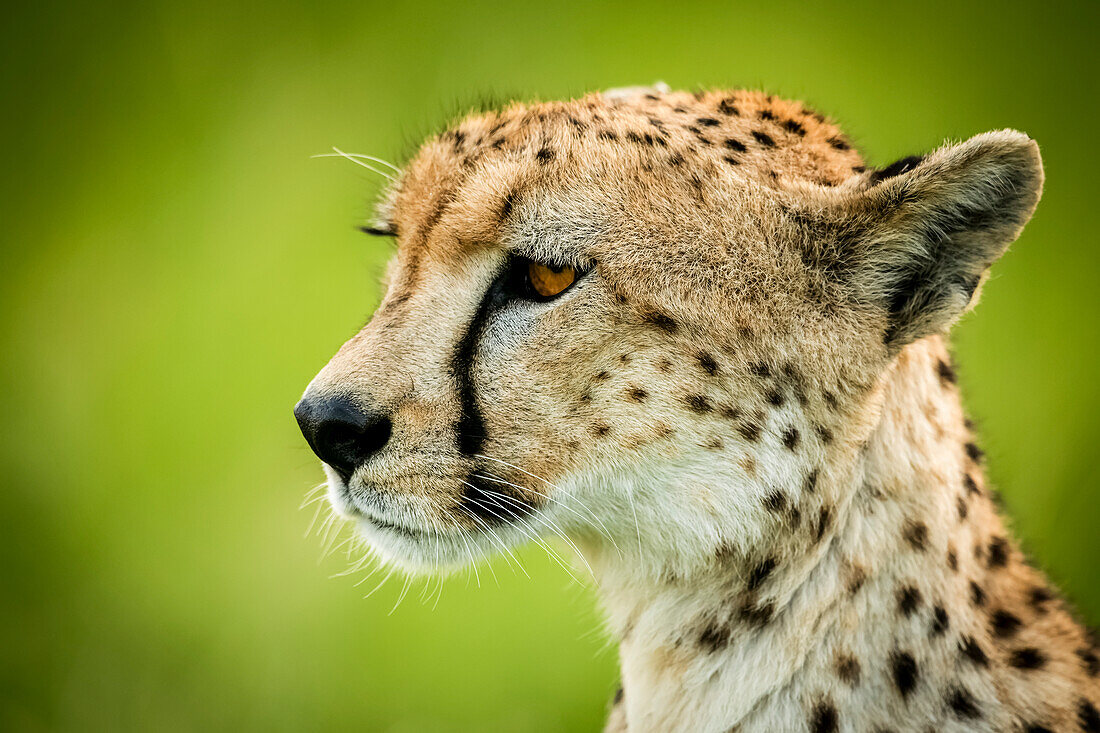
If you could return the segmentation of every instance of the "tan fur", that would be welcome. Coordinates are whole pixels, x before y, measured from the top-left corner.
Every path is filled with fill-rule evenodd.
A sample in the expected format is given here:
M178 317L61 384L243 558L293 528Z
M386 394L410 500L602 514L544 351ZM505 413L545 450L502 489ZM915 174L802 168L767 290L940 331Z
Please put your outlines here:
M625 693L610 714L608 730L1041 730L1091 730L1100 694L1093 643L1014 545L997 514L960 403L942 334L975 299L981 279L1030 217L1042 188L1042 171L1036 144L1015 131L988 133L883 173L870 170L832 122L800 105L755 92L671 93L655 87L472 115L424 145L383 202L379 226L396 231L400 245L383 302L372 321L318 374L306 396L342 395L393 420L393 436L344 483L330 472L333 502L389 560L413 570L452 566L538 534L565 533L591 563L621 651ZM592 270L556 301L537 303L487 299L515 255ZM464 394L480 418L476 450L464 443ZM471 482L492 489L490 516L471 512Z

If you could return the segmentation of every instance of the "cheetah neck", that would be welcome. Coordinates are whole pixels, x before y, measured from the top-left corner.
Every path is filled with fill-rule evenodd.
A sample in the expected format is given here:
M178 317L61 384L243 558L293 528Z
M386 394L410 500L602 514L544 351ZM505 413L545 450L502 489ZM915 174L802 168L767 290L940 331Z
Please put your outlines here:
M942 341L938 338L912 345L899 356L882 386L880 416L865 445L847 467L822 466L822 483L800 513L805 517L832 515L818 543L807 543L799 532L787 545L771 548L762 574L760 557L718 558L692 577L639 582L639 575L624 568L606 568L600 589L620 644L623 697L612 714L635 730L725 731L733 725L765 730L832 730L841 711L860 716L859 730L887 724L902 706L923 703L937 715L965 719L973 715L992 725L1007 714L997 702L1011 693L1011 684L990 671L1021 647L1009 643L1027 618L1077 630L1068 617L1055 613L1042 579L1022 562L990 500Z

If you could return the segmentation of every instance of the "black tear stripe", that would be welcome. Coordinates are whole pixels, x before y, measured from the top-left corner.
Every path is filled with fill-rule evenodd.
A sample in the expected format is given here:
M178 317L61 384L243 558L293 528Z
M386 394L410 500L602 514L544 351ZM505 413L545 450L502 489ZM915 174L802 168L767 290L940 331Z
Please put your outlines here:
M451 365L451 371L457 383L460 414L455 427L457 448L462 455L473 458L481 452L487 438L484 420L478 403L476 386L472 376L477 349L490 316L507 302L506 287L511 267L510 262L505 264L486 291L465 333L456 345ZM465 478L463 492L459 505L461 509L487 524L502 524L528 516L535 508L533 504L508 485L483 477L485 472L475 466Z
M503 304L503 288L508 272L507 264L486 291L464 335L457 343L451 365L451 371L457 383L460 406L460 415L455 427L458 451L465 456L473 456L481 451L486 438L484 421L477 402L476 389L472 377L476 351L490 314Z

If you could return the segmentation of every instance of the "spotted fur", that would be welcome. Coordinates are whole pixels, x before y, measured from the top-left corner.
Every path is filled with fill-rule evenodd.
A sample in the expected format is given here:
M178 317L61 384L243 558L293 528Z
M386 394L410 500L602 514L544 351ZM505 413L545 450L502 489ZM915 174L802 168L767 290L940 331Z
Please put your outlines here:
M942 335L973 302L989 267L1016 237L1038 203L1043 177L1037 145L1022 133L1000 130L872 170L833 122L803 105L753 91L676 92L640 87L471 115L428 140L401 173L371 226L399 239L384 300L370 323L344 346L312 383L306 397L340 396L388 417L393 434L345 480L330 468L330 497L386 560L414 571L459 565L495 549L561 530L588 558L620 650L623 687L611 708L608 731L1100 730L1097 651L1062 599L1023 556L1001 521L983 470L983 456L959 404L958 381ZM588 272L560 298L528 303L509 294L507 275L519 257Z

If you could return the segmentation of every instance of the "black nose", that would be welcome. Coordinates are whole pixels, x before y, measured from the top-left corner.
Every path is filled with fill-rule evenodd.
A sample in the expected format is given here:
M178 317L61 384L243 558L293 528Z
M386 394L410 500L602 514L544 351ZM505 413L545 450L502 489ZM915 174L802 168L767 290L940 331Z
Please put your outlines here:
M392 424L388 417L362 408L345 397L320 397L307 395L295 406L294 414L304 436L312 449L320 459L332 467L347 481L356 468L385 445L391 436Z

